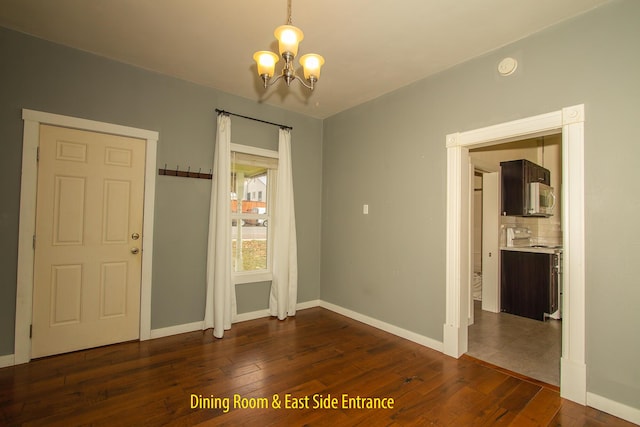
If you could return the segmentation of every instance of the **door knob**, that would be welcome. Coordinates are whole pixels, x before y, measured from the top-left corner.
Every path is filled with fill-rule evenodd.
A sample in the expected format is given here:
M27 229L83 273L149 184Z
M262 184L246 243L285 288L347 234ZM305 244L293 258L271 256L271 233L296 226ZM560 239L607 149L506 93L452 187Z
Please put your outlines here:
M135 247L133 248L131 248L131 253L134 254L138 254L139 252L139 248Z
M134 232L131 236L132 239L134 240L138 240L140 236L139 233Z

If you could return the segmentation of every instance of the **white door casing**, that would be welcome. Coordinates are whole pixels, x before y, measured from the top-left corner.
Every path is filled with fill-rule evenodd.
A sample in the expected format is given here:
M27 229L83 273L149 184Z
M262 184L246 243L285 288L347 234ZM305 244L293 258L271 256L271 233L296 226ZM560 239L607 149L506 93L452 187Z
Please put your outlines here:
M446 354L458 358L467 351L468 287L463 285L461 278L468 274L468 236L469 210L467 205L469 189L468 180L469 149L551 134L562 130L562 147L563 175L562 204L565 210L562 220L564 257L563 266L564 295L563 304L561 376L561 397L586 405L585 315L584 167L584 105L580 104L549 113L469 131L450 134L446 136L447 158L447 222L446 263L446 317L443 329L443 349Z
M143 139L145 143L145 176L143 226L142 233L144 237L141 260L141 290L139 335L141 340L149 339L151 327L151 286L155 181L156 156L158 136L157 132L55 114L23 109L22 117L24 122L19 231L15 337L14 364L27 363L31 358L31 342L29 334L33 311L32 305L34 272L33 268L34 260L33 237L35 230L37 184L37 149L40 137L40 125L44 124Z
M140 247L143 243L142 228L144 186L145 141L140 139L41 124L40 129L35 246L31 357L41 357L137 339L139 338L141 263Z

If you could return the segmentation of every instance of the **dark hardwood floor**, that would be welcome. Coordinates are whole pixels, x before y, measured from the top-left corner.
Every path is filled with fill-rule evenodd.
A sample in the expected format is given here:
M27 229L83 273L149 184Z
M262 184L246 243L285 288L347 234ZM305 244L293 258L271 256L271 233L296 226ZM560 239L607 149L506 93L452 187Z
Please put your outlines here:
M298 311L297 316L284 321L262 319L235 324L222 340L214 339L210 331L196 332L142 342L131 342L35 360L28 364L0 369L0 426L30 425L67 426L94 425L208 425L291 426L314 425L349 426L422 426L426 425L465 426L501 425L506 426L632 426L618 418L561 399L557 390L492 368L468 358L455 359L321 308ZM192 404L203 402L206 397L214 408L192 408ZM352 398L351 404L366 407L348 409L342 395ZM393 408L369 409L367 405L385 405ZM313 409L320 404L330 407L326 409ZM372 399L356 401L358 396Z

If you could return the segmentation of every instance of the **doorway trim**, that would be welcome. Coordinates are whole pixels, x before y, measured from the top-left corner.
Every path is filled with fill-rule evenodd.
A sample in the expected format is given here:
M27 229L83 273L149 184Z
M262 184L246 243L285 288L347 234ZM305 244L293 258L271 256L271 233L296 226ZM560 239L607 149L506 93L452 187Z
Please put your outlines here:
M562 204L564 211L562 220L563 234L563 295L562 350L560 384L562 397L586 405L585 318L584 166L584 105L580 104L549 113L468 131L449 134L446 138L447 156L447 217L446 268L446 322L443 328L443 353L457 358L466 353L468 344L467 325L469 265L469 181L468 177L469 149L510 142L522 139L562 132Z
M19 232L17 278L15 333L14 364L28 363L31 358L30 326L32 319L32 302L34 270L34 257L33 240L35 232L37 177L37 156L40 124L44 124L143 139L146 143L143 230L140 317L140 340L150 339L151 321L151 289L153 242L153 231L155 188L155 175L158 132L101 122L26 109L22 109L22 117L24 122L23 139Z

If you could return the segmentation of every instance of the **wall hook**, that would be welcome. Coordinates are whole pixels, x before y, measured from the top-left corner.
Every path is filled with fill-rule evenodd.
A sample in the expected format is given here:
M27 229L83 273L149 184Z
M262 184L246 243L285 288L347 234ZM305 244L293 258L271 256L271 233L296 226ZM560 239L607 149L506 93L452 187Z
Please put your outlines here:
M191 172L191 166L188 166L188 169L186 171L180 170L179 164L175 166L177 167L173 170L167 169L167 163L165 163L164 168L158 169L158 174L161 175L181 177L195 178L204 179L212 179L212 173L207 174L201 172L201 168L198 169L198 172Z

